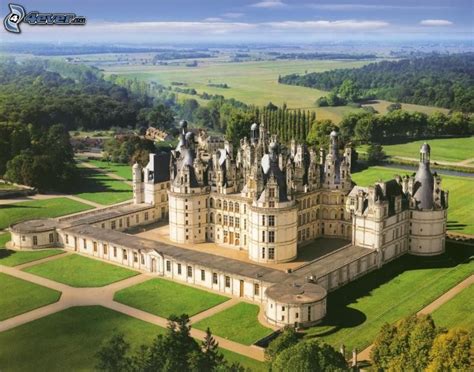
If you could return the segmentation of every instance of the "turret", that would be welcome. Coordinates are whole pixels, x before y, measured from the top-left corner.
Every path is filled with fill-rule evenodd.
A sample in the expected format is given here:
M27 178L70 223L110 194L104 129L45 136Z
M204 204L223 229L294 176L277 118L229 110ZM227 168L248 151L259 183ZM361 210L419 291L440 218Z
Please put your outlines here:
M144 187L142 177L142 168L137 162L133 165L132 169L132 173L133 195L133 200L134 204L140 204L144 202L144 198L143 189Z

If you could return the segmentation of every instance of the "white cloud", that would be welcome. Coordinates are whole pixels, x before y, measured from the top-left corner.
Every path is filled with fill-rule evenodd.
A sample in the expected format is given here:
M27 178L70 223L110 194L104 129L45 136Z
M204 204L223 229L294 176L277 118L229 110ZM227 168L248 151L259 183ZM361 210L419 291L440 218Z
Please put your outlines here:
M223 21L223 19L219 17L208 17L210 18L205 18L204 21L207 22L218 22Z
M389 26L389 23L382 21L368 21L346 20L330 21L321 20L317 21L294 21L272 22L265 23L275 29L309 30L313 29L328 30L346 30L350 31L355 30L364 30L377 29Z
M250 5L253 7L260 8L279 8L287 6L288 5L279 0L265 0L260 2Z
M420 25L425 26L436 26L434 27L441 26L449 26L453 24L454 23L448 20L438 19L426 19L428 20L424 20L420 21Z
M402 9L416 9L420 10L431 9L445 9L450 7L444 6L422 6L412 5L414 6L406 5L395 5L373 4L344 3L338 4L324 3L322 4L306 4L309 8L323 10L338 10L342 11L347 10L355 11L360 10L379 10Z
M243 14L245 13L235 12L228 12L223 14L222 13L222 17L229 18L239 18L245 15Z

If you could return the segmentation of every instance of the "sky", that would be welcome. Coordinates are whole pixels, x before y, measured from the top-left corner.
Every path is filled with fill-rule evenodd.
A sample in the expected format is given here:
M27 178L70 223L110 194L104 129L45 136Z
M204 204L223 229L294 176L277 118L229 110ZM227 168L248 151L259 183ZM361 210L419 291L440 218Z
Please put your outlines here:
M21 23L22 34L11 34L1 28L0 41L13 42L34 41L57 42L100 43L104 42L157 44L177 42L181 43L216 42L242 43L249 42L304 42L350 40L474 40L474 0L312 0L118 0L9 0L25 7L26 11L75 13L87 17L87 24L83 26L33 26ZM0 3L1 18L9 13L8 0Z

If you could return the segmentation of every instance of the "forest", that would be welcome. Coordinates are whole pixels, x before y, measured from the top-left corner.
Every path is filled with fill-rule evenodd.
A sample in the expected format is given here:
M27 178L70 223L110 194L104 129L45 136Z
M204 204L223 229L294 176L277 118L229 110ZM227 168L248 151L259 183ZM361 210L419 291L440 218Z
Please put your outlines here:
M361 90L361 99L383 99L391 101L448 108L464 112L474 112L474 54L467 53L452 55L431 55L427 57L410 59L404 59L397 61L384 61L369 64L360 68L348 69L338 69L319 73L297 74L286 75L279 78L279 83L304 86L329 91L337 90L346 81L351 81Z

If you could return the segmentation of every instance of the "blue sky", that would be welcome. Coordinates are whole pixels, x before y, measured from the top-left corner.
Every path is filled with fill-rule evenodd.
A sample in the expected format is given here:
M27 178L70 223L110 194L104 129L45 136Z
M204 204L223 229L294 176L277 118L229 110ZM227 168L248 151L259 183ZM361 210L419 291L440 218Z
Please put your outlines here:
M0 38L5 41L23 41L40 40L60 42L72 41L83 42L140 42L153 43L214 41L229 42L293 42L356 39L378 40L437 39L464 39L473 40L474 28L474 0L468 0L342 0L217 0L131 0L127 1L121 0L28 0L20 1L10 0L24 6L27 11L36 10L43 12L71 12L87 17L87 26L31 26L22 24L22 35L12 35L1 29ZM8 2L1 2L2 19L8 12Z

